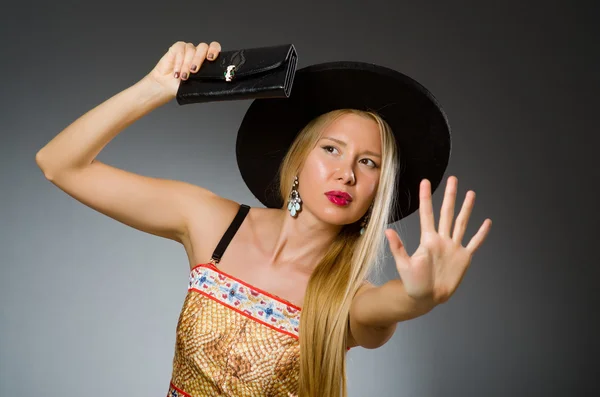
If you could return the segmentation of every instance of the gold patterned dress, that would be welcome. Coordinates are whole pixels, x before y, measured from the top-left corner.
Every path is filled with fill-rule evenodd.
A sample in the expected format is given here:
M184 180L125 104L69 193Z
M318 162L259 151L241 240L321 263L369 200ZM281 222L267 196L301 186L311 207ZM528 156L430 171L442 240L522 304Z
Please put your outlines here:
M222 272L213 263L196 265L191 271L188 290L178 324L172 377L168 397L228 396L288 396L297 394L299 367L298 329L301 309L294 305Z
M299 364L299 329L301 308L283 299L251 285L222 271L217 266L225 250L249 211L249 206L241 204L237 214L217 246L209 263L197 265L190 270L188 288L177 326L173 370L167 397L287 397L296 396L298 392Z
M247 214L249 207L242 204L238 213L216 249L211 263L197 265L190 271L188 290L178 322L172 375L167 397L244 397L249 396L288 397L297 394L299 371L299 328L301 308L285 300L253 286L222 271L216 266L226 247Z

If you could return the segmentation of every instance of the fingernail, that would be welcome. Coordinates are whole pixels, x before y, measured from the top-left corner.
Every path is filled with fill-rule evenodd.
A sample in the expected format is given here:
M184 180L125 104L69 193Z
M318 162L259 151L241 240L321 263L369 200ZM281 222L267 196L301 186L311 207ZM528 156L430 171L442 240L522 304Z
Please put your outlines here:
M184 72L182 75L182 79L186 79L187 77L187 73Z
M212 60L214 56L211 52L210 54L208 54L207 58L211 60Z
M191 71L195 71L197 67L196 65L192 65L191 67Z
M179 72L175 72L174 75L175 78L178 78L179 76Z

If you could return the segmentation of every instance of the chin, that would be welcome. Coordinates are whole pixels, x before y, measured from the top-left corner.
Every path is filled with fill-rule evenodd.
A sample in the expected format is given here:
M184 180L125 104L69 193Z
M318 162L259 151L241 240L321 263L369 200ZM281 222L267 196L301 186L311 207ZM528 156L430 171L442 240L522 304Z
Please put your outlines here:
M340 208L334 205L335 204L330 204L329 208L325 207L321 212L320 210L319 218L324 222L335 225L341 226L353 223L357 221L354 211L349 208L352 204L349 206Z

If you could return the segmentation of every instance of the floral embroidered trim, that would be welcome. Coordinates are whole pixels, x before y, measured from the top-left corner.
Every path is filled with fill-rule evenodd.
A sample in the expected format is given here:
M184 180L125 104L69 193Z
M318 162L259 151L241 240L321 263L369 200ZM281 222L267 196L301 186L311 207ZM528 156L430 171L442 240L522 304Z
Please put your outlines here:
M258 322L299 339L299 327L301 308L258 288L224 273L211 264L200 264L192 269L190 273L188 289L198 292Z

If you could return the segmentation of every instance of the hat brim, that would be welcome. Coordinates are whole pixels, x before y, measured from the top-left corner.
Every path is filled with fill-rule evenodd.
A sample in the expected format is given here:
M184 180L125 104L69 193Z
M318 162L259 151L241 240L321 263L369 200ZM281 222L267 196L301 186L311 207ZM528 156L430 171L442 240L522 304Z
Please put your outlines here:
M256 198L268 208L282 208L283 203L279 195L277 175L280 164L297 135L305 125L317 116L336 109L350 108L376 112L389 124L396 138L400 155L400 166L396 177L397 205L392 209L390 223L408 216L419 208L419 183L425 178L431 182L432 194L440 184L449 161L451 150L451 131L446 115L436 99L426 88L411 78L395 70L369 63L344 61L325 63L309 66L297 71L289 98L255 99L248 109L238 131L236 146L237 163L243 179Z

